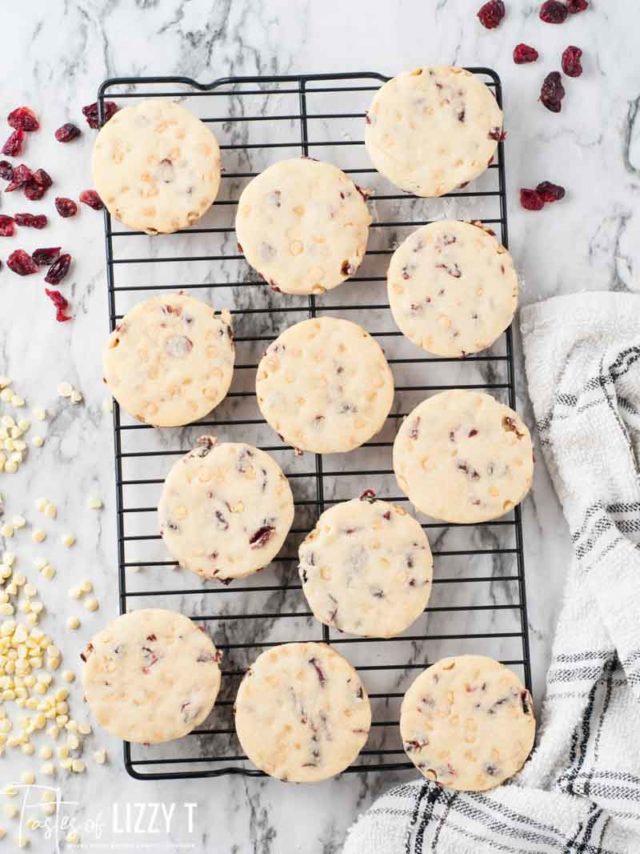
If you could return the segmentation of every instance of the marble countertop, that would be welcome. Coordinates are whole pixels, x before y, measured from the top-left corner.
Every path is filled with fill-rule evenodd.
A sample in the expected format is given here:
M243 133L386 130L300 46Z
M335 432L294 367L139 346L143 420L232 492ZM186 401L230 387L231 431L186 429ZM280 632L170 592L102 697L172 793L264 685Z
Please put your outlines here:
M464 0L436 0L288 2L281 0L90 0L55 4L28 0L3 8L0 114L23 102L35 107L45 128L29 140L24 159L51 172L64 194L75 195L90 185L89 157L93 132L64 148L53 140L53 130L66 120L80 121L80 107L93 99L104 77L148 74L187 75L203 82L229 75L371 70L391 74L423 63L492 66L502 77L506 115L510 244L522 281L522 303L579 290L638 290L633 274L640 250L640 138L634 125L640 101L640 59L635 42L639 12L633 0L611 4L594 0L592 10L554 28L537 20L537 4L510 0L508 16L498 30L486 31L475 20L475 3ZM76 219L60 220L53 211L51 197L29 207L52 215L47 232L20 234L20 246L62 245L74 254L75 262L64 290L72 302L74 321L59 326L36 278L18 278L5 269L0 274L0 372L10 376L30 407L45 406L51 415L41 429L47 440L15 475L0 474L7 516L22 513L36 526L35 498L43 495L58 504L59 520L42 522L51 536L37 547L26 531L2 545L18 554L19 568L38 585L47 609L41 624L63 649L66 665L74 668L80 644L118 610L111 418L104 413L99 351L108 326L102 217L85 207ZM235 777L189 781L139 782L124 774L120 744L99 733L88 745L90 773L57 780L69 807L87 847L99 836L91 821L102 822L101 844L124 850L277 853L338 851L353 819L397 779L411 779L413 774L353 774L313 787L285 785L272 780ZM530 639L536 701L540 701L570 548L566 526L543 464L537 465L533 492L523 507ZM564 82L568 93L561 114L551 114L536 101L543 75L559 67L559 55L568 43L584 48L584 77ZM517 190L548 178L567 187L567 199L537 214L519 208ZM102 608L91 615L68 599L67 588L87 577L92 579ZM12 750L0 760L0 783L15 782L26 767L38 768L41 762ZM523 40L542 52L538 64L518 67L511 60L512 47ZM59 570L54 582L42 581L32 566L32 557L45 555ZM64 379L82 391L85 401L77 407L58 397L55 387ZM56 842L33 830L31 851L56 852ZM89 753L100 745L108 749L111 761L104 768L93 765ZM167 826L161 811L150 828L154 802L175 807ZM58 541L66 529L75 532L78 543L68 552ZM72 703L78 718L84 717L79 686L72 685ZM65 627L70 613L81 613L83 626L75 633ZM89 510L86 499L95 493L105 501L104 511ZM14 200L0 199L2 213L16 211ZM9 241L2 237L0 257L7 258ZM16 821L0 820L15 837ZM139 831L128 822L140 812ZM519 389L524 394L524 376L519 369ZM532 415L524 398L524 417Z

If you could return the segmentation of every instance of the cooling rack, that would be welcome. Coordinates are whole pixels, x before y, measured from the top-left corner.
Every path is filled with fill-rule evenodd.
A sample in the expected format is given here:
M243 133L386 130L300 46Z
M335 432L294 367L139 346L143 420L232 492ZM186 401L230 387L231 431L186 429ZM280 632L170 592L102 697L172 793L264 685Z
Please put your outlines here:
M520 508L500 520L480 525L447 525L419 516L430 538L435 561L433 593L427 611L403 635L382 641L345 636L314 621L296 575L297 546L325 507L373 488L381 498L408 505L392 477L391 446L401 419L424 397L450 387L485 389L514 408L516 403L511 329L488 352L458 360L430 357L398 333L388 308L384 273L393 249L413 228L443 216L482 221L508 246L504 146L500 141L495 160L478 180L441 199L419 199L397 190L373 169L363 146L364 114L375 91L388 78L376 72L222 78L205 85L184 77L117 78L104 81L99 91L100 116L107 98L124 105L146 97L176 98L211 127L222 146L223 172L219 199L196 226L175 234L154 237L128 230L104 212L110 329L137 300L180 288L233 313L237 351L236 368L229 396L210 416L185 429L159 430L136 422L114 405L114 434L120 612L147 606L178 609L206 628L223 654L223 688L211 716L196 732L176 742L156 746L123 745L126 771L141 780L259 773L243 755L233 729L232 702L245 669L265 647L293 640L322 640L333 645L357 667L367 687L374 713L370 739L349 772L412 769L403 751L398 728L399 705L407 687L420 670L441 656L469 652L491 655L513 668L530 688L530 669ZM156 509L162 483L171 464L207 432L222 440L247 441L273 454L289 477L294 493L297 516L279 559L262 572L229 586L205 583L174 565L159 539ZM257 362L270 341L293 322L327 313L353 319L369 330L384 348L396 380L396 401L382 432L363 447L346 455L296 456L265 424L256 405L254 385ZM366 259L353 279L321 297L295 297L273 293L247 266L236 245L233 223L238 196L249 179L277 159L308 155L335 163L369 191L373 221ZM501 105L500 79L490 68L471 68L494 92Z

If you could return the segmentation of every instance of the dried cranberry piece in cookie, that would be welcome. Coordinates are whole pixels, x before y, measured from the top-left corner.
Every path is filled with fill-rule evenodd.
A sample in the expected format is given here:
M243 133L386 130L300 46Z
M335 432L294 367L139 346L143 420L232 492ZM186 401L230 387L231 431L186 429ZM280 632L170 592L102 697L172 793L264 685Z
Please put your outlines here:
M565 195L565 189L561 186L548 181L545 181L538 184L536 188L536 191L541 197L545 203L551 203L562 199Z
M57 260L52 264L47 273L44 281L49 284L57 285L65 278L68 272L71 261L71 255L66 253L59 256Z
M20 164L13 170L13 174L10 184L5 188L5 192L12 192L19 188L24 186L26 183L32 179L32 171L24 164Z
M80 193L79 198L80 202L98 211L103 209L104 205L100 197L96 191L92 189L85 190Z
M8 124L15 129L19 129L28 132L37 131L40 127L38 120L32 109L26 106L21 106L10 112L7 118Z
M32 258L37 265L40 266L50 265L60 256L61 247L43 247L35 250L32 254Z
M19 226L28 227L32 227L40 230L47 226L48 220L46 215L34 215L30 213L15 213L15 221Z
M520 42L514 49L513 54L513 59L516 64L525 64L534 62L540 57L538 52L535 48Z
M7 161L0 161L0 178L7 181L11 181L13 177L13 166Z
M275 531L274 527L270 525L265 525L257 530L251 537L249 542L252 548L262 548L271 538Z
M496 28L501 22L505 15L506 11L503 0L488 0L480 9L477 14L481 24L488 29Z
M550 73L546 76L541 88L540 99L543 105L549 110L556 113L561 111L561 102L565 95L565 91L561 79L560 73L556 71Z
M100 127L98 103L95 102L82 108L82 112L89 126L93 129L97 129ZM106 124L119 109L115 102L111 101L104 101L104 123Z
M582 50L576 46L571 45L566 48L562 54L561 61L562 69L567 76L572 77L579 77L583 73L583 69L581 63Z
M5 142L1 150L3 155L14 157L19 156L22 152L25 135L25 131L18 129L11 134Z
M568 14L568 10L566 5L558 0L545 0L540 9L539 16L543 22L554 24L560 24L564 22Z
M570 14L576 14L586 10L589 5L588 0L566 0L567 9Z
M7 261L8 267L15 273L22 276L30 275L38 271L38 267L33 260L24 250L19 249L12 252Z
M541 210L544 206L544 201L541 195L536 190L532 189L522 188L520 191L520 198L521 206L527 210Z
M55 139L62 143L66 143L75 139L81 135L81 131L74 123L65 123L55 131Z
M65 322L71 320L71 316L66 314L69 304L67 300L60 292L55 290L45 289L45 293L53 303L56 308L56 321L61 322Z
M501 142L505 140L507 136L507 132L503 130L498 127L491 130L488 134L489 138L493 139L498 142Z
M56 197L55 202L55 206L59 215L64 218L68 218L76 215L78 208L76 203L71 199L64 197Z
M13 218L9 216L5 215L0 215L0 237L9 237L14 236L15 232L15 223Z

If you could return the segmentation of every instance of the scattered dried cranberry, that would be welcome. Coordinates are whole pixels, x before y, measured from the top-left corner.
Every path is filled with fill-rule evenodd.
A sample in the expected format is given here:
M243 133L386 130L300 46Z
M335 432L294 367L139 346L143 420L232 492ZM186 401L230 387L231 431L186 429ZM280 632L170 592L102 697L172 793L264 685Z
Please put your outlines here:
M66 123L55 131L55 139L62 143L66 143L75 139L81 135L81 131L74 123Z
M538 52L535 48L520 42L514 49L513 54L513 59L516 64L523 64L535 62L540 57Z
M524 188L520 190L520 200L522 207L528 210L541 210L544 206L544 200L537 190Z
M71 320L71 316L65 313L69 306L67 299L58 291L47 289L45 289L45 293L53 303L56 308L56 321L61 322L65 322Z
M39 167L33 174L33 180L39 185L47 189L53 185L53 181L50 175L43 169Z
M7 161L0 161L0 178L7 181L11 181L13 174L13 166Z
M10 269L17 274L23 276L29 275L37 272L38 268L36 264L30 256L23 249L18 249L11 253L11 254L7 260L7 264Z
M507 136L507 132L498 127L491 129L488 134L489 138L490 138L496 141L501 142L505 140Z
M55 204L56 209L60 216L64 218L75 216L78 210L77 205L73 200L63 197L56 197Z
M506 10L503 0L488 0L480 9L477 14L481 24L488 29L492 29L497 27L505 16Z
M540 9L539 16L543 22L555 24L560 24L564 22L568 14L568 10L566 5L558 0L545 0Z
M22 151L25 134L23 130L17 129L11 134L5 142L2 148L2 154L7 156L16 157L20 155Z
M589 4L587 0L566 0L567 9L570 14L576 14L586 10Z
M48 223L47 215L34 215L30 213L17 213L15 216L15 221L19 226L30 227L40 230L44 228Z
M95 102L82 108L82 112L90 128L96 129L100 127L99 116L98 103ZM111 101L104 101L104 123L108 122L119 109L115 102Z
M13 218L9 216L5 215L0 215L0 237L12 237L15 233L15 223Z
M102 200L95 190L90 189L82 191L79 196L80 201L95 210L102 210L104 207Z
M581 63L582 50L576 46L570 45L563 51L561 60L562 68L565 74L570 77L578 77L582 74L583 70Z
M47 266L52 264L58 257L60 255L61 247L49 247L47 248L39 248L34 251L31 256L34 262L39 266Z
M71 260L71 255L66 253L59 256L49 269L45 277L44 281L49 284L57 285L65 278L68 272Z
M9 125L14 128L28 132L37 131L40 127L37 117L31 108L23 106L13 110L8 116L7 120Z
M541 88L540 99L543 105L551 111L556 113L561 111L561 102L565 95L565 91L561 79L560 73L555 71L548 74L544 80Z
M536 191L541 197L545 203L549 203L560 200L565 197L565 189L561 186L548 181L545 181L538 184L536 188Z
M12 192L22 187L33 178L32 171L24 164L20 164L14 169L11 181L5 189L5 192Z

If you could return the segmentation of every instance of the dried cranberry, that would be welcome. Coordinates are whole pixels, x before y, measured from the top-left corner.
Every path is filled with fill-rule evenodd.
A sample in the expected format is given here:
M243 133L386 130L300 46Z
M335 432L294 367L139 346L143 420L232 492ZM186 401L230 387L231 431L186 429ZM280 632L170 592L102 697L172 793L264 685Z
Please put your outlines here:
M566 5L558 0L545 0L540 9L539 16L543 22L555 24L560 24L564 22L568 14L568 10Z
M536 191L541 197L545 203L549 203L560 200L565 197L565 189L561 186L548 181L545 181L538 184L536 188Z
M68 272L71 260L71 255L66 253L59 256L49 269L45 277L44 281L49 284L58 285L66 276Z
M544 80L541 88L540 99L543 105L552 112L561 112L561 102L565 95L565 91L561 79L560 73L555 71L548 74Z
M576 14L586 10L589 4L587 0L566 0L567 9L570 14Z
M505 140L507 136L507 132L498 127L494 127L488 134L489 138L494 140L500 142Z
M7 181L11 181L13 174L13 166L7 161L0 161L0 178Z
M46 189L32 180L29 180L24 186L23 191L26 198L32 201L36 201L42 198L46 194Z
M47 189L53 185L53 181L50 175L43 169L39 167L33 174L33 180L39 185Z
M7 265L11 270L19 275L24 276L37 272L38 268L33 260L24 250L18 249L11 253L11 254L7 260Z
M15 216L15 221L19 226L32 227L39 230L43 229L48 223L47 215L34 215L30 213L17 213Z
M506 11L503 0L489 0L478 11L477 16L484 27L488 29L496 28L500 23L505 15Z
M9 125L15 129L19 129L28 132L37 131L40 126L37 118L34 112L29 107L23 106L13 110L8 116L7 120Z
M71 316L66 314L69 304L67 300L60 292L55 290L45 289L45 293L53 303L56 308L56 320L59 322L63 322L71 320Z
M98 103L95 102L82 108L82 112L90 128L96 129L100 127L99 116ZM104 123L108 122L119 109L115 102L111 101L104 101Z
M33 178L31 170L25 164L19 164L13 171L13 175L10 184L5 189L6 192L11 192L24 186L24 185Z
M513 59L516 64L523 64L535 62L540 57L538 52L535 48L520 42L514 49L513 54Z
M520 200L522 207L528 210L541 210L544 206L544 200L537 190L524 188L520 190Z
M90 189L82 191L79 196L80 201L95 210L102 210L104 207L102 200L95 190Z
M51 265L58 257L60 255L61 247L49 247L47 248L37 248L32 254L33 261L39 266Z
M56 197L55 204L56 209L60 216L64 218L75 216L78 210L77 205L73 200L63 197Z
M5 215L0 215L0 237L12 237L15 233L15 223L13 218L9 216Z
M570 45L563 51L561 59L562 69L567 76L572 77L578 77L582 74L583 70L581 63L582 50L576 46Z
M74 123L66 123L55 131L55 139L62 143L66 143L75 139L81 135L81 131Z
M25 134L23 130L17 129L11 134L5 142L2 148L2 154L7 156L16 157L20 155L22 151Z

